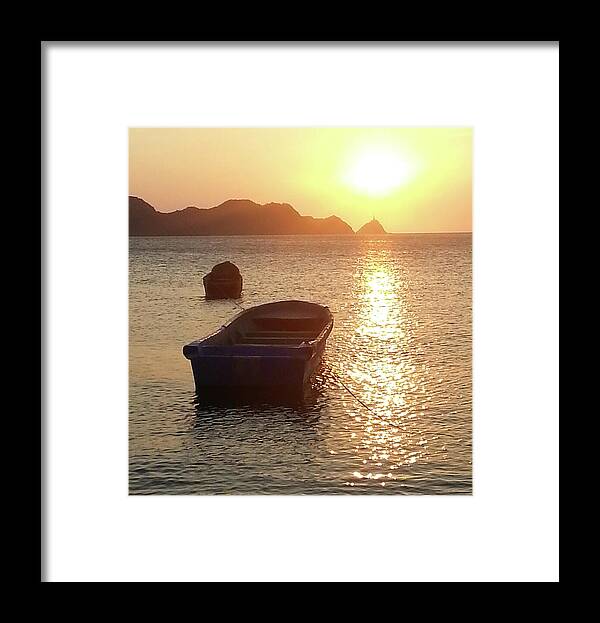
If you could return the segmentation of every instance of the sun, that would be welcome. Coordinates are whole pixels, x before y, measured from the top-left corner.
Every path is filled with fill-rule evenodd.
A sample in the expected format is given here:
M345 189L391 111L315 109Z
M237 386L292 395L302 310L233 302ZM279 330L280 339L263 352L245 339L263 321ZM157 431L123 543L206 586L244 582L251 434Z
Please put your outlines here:
M343 178L346 184L361 192L374 196L380 196L388 194L408 181L413 173L413 167L409 159L397 149L385 146L364 147L356 152L346 169Z

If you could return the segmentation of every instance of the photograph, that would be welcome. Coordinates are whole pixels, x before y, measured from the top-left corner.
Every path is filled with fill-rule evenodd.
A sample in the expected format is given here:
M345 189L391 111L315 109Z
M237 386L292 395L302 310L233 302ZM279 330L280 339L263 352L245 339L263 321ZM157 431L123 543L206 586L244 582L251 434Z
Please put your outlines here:
M49 582L559 582L559 40L528 41L41 41L42 361L40 577Z
M473 496L472 285L473 127L407 126L383 127L128 127L128 496L322 495Z

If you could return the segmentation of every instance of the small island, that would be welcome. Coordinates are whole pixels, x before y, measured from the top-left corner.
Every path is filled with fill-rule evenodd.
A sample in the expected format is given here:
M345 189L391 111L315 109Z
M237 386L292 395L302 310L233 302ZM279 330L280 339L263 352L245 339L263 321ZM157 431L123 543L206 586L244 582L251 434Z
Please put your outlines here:
M361 227L356 233L358 235L383 235L388 234L380 223L374 217L373 219Z

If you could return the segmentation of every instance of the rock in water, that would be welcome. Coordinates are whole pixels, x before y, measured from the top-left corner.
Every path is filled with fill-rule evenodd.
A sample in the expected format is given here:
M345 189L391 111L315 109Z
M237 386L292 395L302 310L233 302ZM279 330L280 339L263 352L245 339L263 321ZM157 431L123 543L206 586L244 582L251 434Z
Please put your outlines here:
M238 267L229 261L226 261L214 266L210 273L203 277L206 299L225 299L230 298L235 299L240 298L242 289L242 277Z
M387 234L382 225L377 220L373 218L372 220L361 227L356 233L359 235L376 235Z
M215 277L224 278L232 278L240 275L239 269L236 265L229 261L225 261L216 265L212 268L211 272Z

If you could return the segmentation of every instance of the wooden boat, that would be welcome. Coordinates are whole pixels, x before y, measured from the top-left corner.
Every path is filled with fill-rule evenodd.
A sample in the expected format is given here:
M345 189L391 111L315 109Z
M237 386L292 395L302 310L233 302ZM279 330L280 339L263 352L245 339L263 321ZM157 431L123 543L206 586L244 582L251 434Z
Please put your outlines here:
M260 305L243 311L213 334L185 345L182 352L191 362L197 393L204 388L221 388L228 387L272 389L293 394L299 394L316 370L321 360L327 339L333 327L333 317L328 307L314 303L292 300Z
M212 268L211 272L203 277L203 282L205 293L207 299L224 299L229 298L236 299L241 297L242 285L242 276L237 266L228 261L216 265Z

